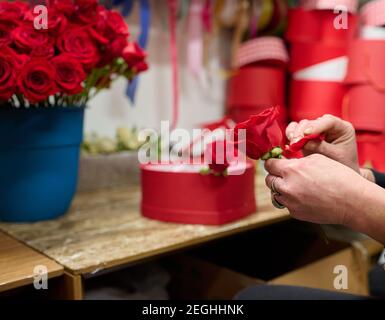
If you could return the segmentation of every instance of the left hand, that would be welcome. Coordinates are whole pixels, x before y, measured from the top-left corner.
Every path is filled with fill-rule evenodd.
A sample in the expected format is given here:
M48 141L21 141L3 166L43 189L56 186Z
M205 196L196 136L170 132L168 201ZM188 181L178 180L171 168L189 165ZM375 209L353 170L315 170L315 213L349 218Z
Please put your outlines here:
M349 225L352 216L357 209L365 205L363 195L367 186L370 182L365 179L352 169L338 162L319 154L314 154L301 159L270 159L265 162L265 167L269 174L266 178L266 184L271 190L271 185L274 178L274 185L276 190L280 195L274 196L278 202L287 207L293 217L300 220L323 224L334 224Z

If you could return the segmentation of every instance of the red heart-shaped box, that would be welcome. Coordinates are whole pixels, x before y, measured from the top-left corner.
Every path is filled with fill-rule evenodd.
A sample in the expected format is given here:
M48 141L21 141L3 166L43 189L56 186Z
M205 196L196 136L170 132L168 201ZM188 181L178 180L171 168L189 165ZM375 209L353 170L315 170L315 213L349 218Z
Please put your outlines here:
M253 163L247 161L245 171L238 175L232 175L238 168L229 167L229 176L202 175L198 172L202 165L181 165L163 164L145 165L141 166L142 188L142 198L141 207L142 215L149 218L163 221L189 224L220 225L248 216L256 211L255 188L255 169Z

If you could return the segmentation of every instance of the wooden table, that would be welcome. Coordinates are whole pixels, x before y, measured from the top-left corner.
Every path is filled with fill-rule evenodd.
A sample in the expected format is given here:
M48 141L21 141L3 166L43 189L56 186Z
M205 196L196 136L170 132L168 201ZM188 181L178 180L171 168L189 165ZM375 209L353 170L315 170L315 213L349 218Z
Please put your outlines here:
M27 285L32 285L34 279L36 266L42 266L46 267L48 279L54 278L62 275L64 271L61 265L12 238L0 231L0 292L1 292Z
M14 224L4 223L0 224L0 228L19 240L24 242L33 248L43 253L65 267L66 271L73 276L75 282L79 282L79 276L93 274L109 268L141 262L146 259L206 242L289 219L288 211L274 209L271 204L269 191L263 184L263 177L257 178L257 198L258 212L250 216L236 222L221 226L188 225L160 222L142 217L139 212L140 196L140 186L133 186L80 194L77 195L69 213L59 219L31 224Z

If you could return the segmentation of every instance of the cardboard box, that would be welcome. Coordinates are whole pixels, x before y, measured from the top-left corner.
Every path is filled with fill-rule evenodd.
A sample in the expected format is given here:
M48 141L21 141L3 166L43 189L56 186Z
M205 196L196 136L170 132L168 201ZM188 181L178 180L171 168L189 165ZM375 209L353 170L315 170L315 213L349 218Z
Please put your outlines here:
M202 248L189 253L169 258L166 264L172 275L170 293L173 298L182 299L231 299L241 290L247 287L264 283L301 286L361 295L368 295L368 284L367 275L372 262L372 256L380 253L383 246L372 240L365 240L349 243L332 240L327 244L315 235L295 233L292 229L292 235L296 239L289 239L284 244L281 240L268 244L271 238L267 237L265 242L249 243L251 239L259 240L258 231L255 232L256 237L235 237L227 241L222 241L214 244L208 248ZM339 290L334 287L334 281L339 274L334 272L335 266L345 266L348 273L348 288ZM275 229L269 237L275 237L280 231ZM261 236L265 237L266 231L262 231ZM277 249L281 243L281 251ZM249 245L245 246L245 240ZM234 248L240 249L236 252Z

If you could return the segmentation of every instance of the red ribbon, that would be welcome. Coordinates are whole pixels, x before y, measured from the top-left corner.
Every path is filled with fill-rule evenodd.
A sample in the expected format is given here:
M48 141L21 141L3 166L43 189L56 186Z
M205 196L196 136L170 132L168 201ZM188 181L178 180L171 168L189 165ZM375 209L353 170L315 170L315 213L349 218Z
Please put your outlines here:
M304 155L302 155L302 150L306 144L310 141L320 141L324 140L324 135L320 134L312 134L304 137L298 141L288 146L287 147L284 151L283 155L287 158L300 158Z
M172 121L171 128L175 129L177 125L179 114L179 87L178 60L177 39L176 32L177 14L178 0L168 0L169 16L170 40L170 51L172 66L172 75L173 97L173 104Z

